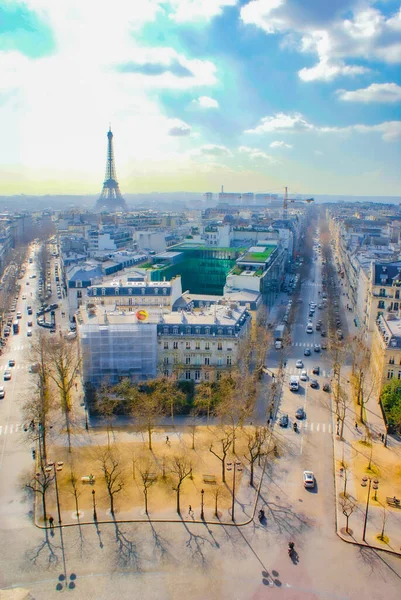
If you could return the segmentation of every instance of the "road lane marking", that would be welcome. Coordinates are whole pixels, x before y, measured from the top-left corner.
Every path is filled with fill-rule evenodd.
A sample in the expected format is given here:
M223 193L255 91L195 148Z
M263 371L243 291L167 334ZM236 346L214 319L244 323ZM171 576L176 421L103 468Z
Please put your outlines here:
M322 424L322 430L324 434L325 432L325 424Z
M0 437L2 435L2 431L3 427L1 425L0 427Z
M6 424L4 428L4 435L7 435L8 429L8 424Z
M314 424L312 423L310 423L310 431L312 431L313 433L314 428Z
M320 430L320 424L317 424L316 427L316 432L319 432Z

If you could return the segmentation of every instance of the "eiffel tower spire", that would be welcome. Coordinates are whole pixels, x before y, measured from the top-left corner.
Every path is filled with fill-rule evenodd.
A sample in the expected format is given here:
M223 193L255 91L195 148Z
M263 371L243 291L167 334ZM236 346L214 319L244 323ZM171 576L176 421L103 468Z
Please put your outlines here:
M96 204L95 210L107 210L113 212L120 210L127 210L126 203L120 191L116 175L114 159L113 144L113 134L111 130L111 124L107 134L108 140L108 144L106 168L105 178L101 194Z

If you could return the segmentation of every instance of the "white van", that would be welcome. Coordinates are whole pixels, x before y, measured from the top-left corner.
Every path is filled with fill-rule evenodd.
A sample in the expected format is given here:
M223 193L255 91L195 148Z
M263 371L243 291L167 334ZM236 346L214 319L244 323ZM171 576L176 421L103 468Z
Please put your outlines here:
M306 328L306 333L311 334L313 333L313 327L309 322Z

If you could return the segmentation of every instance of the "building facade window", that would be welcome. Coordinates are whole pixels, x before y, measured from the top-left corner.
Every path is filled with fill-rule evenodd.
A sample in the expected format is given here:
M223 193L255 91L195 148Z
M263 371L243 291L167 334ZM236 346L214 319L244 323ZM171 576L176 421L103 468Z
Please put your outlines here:
M178 327L174 327L173 330L173 334L178 334Z
M174 350L178 349L178 342L173 342L173 348Z
M200 370L196 370L195 373L195 380L200 380L201 375Z
M400 299L400 290L396 290L395 293L395 299Z
M104 296L106 295L106 289L104 288L102 288L101 292L103 297Z
M379 295L384 297L386 296L386 292L385 288L381 288L379 292Z
M210 359L209 357L205 357L204 360L204 364L207 366L211 365L210 364Z
M185 373L185 376L186 380L190 380L191 378L191 371L187 370Z
M164 344L164 349L168 349L169 347L169 345L167 341L165 341Z
M378 303L378 307L379 309L383 309L385 308L385 304L384 301L379 301Z
M168 365L169 363L169 359L168 357L164 357L163 359L163 363L164 365Z
M222 357L218 357L217 360L217 364L218 366L222 366L223 364L223 359Z
M82 290L78 290L77 293L77 298L82 298Z
M394 302L393 310L396 311L400 310L399 309L399 304L398 302Z
M387 379L392 379L394 374L393 370L388 370L387 375Z
M218 342L218 345L217 350L222 351L223 348L222 343L223 342Z
M226 362L227 366L231 366L232 364L232 358L231 356L227 356Z
M185 363L186 365L190 365L191 363L191 357L187 356L186 358L185 356Z
M189 341L187 341L186 344L186 349L190 349L191 347L191 345Z
M200 341L197 341L195 344L195 348L196 350L200 350Z
M394 362L394 357L390 357L389 360L389 364L392 364L393 366Z
M163 372L164 376L167 377L169 376L169 370L167 369L166 368Z
M205 350L209 350L210 348L210 344L209 342L205 342Z
M209 379L209 373L207 370L204 374L204 380L208 381Z

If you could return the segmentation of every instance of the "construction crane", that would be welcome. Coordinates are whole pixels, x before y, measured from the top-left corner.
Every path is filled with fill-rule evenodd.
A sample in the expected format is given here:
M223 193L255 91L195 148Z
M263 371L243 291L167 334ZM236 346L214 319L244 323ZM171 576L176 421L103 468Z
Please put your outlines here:
M313 202L314 202L314 198L298 199L290 198L289 200L288 195L288 188L286 187L284 188L283 209L283 219L287 219L288 217L288 202L293 203L296 201L303 202L305 202L309 204Z

